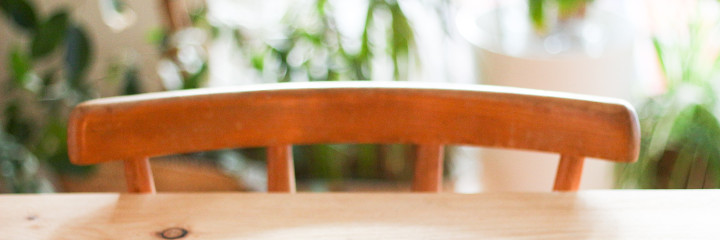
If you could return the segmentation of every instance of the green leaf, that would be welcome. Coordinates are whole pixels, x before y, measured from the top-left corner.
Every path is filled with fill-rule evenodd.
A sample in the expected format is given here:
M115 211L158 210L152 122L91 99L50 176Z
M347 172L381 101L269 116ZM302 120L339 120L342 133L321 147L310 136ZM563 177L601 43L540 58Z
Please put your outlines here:
M137 68L133 67L135 66L131 66L129 67L128 67L124 74L124 80L125 84L123 89L124 89L122 94L124 95L128 95L137 94L142 92L140 85L140 81L138 77L138 73Z
M659 64L664 75L668 76L666 65L664 61L664 55L663 50L664 48L657 37L653 37L652 40L652 42L660 64Z
M54 83L56 70L52 69L48 71L47 71L43 74L41 79L42 81L42 89L40 92L40 97L44 99L52 96L52 89L51 85Z
M66 51L64 61L67 78L71 87L81 87L84 75L90 64L90 59L92 50L90 41L82 28L78 26L72 26L67 29L65 41Z
M206 75L208 68L208 67L207 63L203 63L200 69L195 73L191 75L186 79L183 82L182 90L183 89L193 89L198 88L200 87L203 80Z
M68 13L65 11L59 11L54 14L45 22L40 25L31 42L31 55L33 58L37 58L45 56L52 52L62 41L69 21Z
M407 62L403 63L400 62L401 59L407 59L409 56L410 47L414 40L412 27L410 25L402 10L398 4L389 5L391 11L392 19L392 32L390 42L391 49L390 54L393 62L394 72L394 80L408 80L400 73L406 73L409 71L404 67L407 67Z
M265 58L265 54L263 51L262 53L254 54L251 58L251 63L253 67L254 68L260 71L263 71Z
M38 167L39 161L33 154L13 137L0 131L0 191L14 193L29 193L52 192L53 188L44 174L40 172Z
M13 82L16 86L21 87L25 86L26 80L27 82L28 77L27 77L30 72L32 67L30 58L23 52L18 48L13 48L10 53L10 61L9 61L11 73L11 77Z
M24 29L31 32L35 32L37 25L37 19L34 7L28 2L24 0L2 0L0 3L0 8L4 14L12 20L15 24Z
M22 116L22 107L19 101L13 101L8 104L5 110L4 108L3 114L5 117L5 126L3 126L3 131L11 135L19 142L25 144L29 141L32 134L34 128L31 125L32 121L30 121Z
M708 161L715 165L720 164L720 122L715 115L702 105L691 105L681 111L673 127L670 139L675 146L679 146L679 154L673 167L670 181L671 187L678 188L684 188L687 184L688 173L691 166L704 161Z
M547 28L544 17L544 0L528 0L529 13L531 21L533 25L534 29L540 33L544 33L548 30L545 28Z
M714 114L713 114L704 106L695 104L687 107L681 111L676 120L672 129L670 137L671 141L685 145L692 145L706 147L706 150L719 153L718 151L720 140L720 124Z
M326 16L326 11L327 0L318 0L316 3L316 10L318 14L322 17Z
M124 12L127 7L127 5L124 1L118 0L110 0L111 4L111 5L116 12L120 13Z
M162 48L166 45L167 39L168 38L166 33L165 30L159 27L154 27L147 31L145 35L145 41L150 44L151 44L163 47Z
M47 161L52 165L54 169L63 174L77 174L81 175L90 173L95 168L92 166L80 166L70 163L67 150L67 122L57 117L51 117L43 129L43 133L38 145L34 151L38 157Z
M199 7L192 10L188 13L190 20L193 26L205 25L207 22L206 15L207 17L207 8L203 7Z
M378 145L372 144L361 144L357 146L358 150L357 159L357 167L358 175L363 178L376 178L380 176L379 170Z

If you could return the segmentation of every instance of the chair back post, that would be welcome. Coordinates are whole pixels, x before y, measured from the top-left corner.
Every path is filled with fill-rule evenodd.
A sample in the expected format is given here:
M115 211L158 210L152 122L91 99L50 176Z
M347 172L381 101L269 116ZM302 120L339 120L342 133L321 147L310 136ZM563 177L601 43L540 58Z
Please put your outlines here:
M439 144L419 144L416 149L416 157L412 189L413 192L442 192L443 159L443 146Z
M561 154L560 160L558 166L553 191L578 191L581 181L582 171L584 163L585 157L563 154Z
M267 147L267 172L268 192L291 193L295 193L296 189L294 169L292 154L292 145L279 145L277 146L273 146Z
M125 169L125 174L128 192L133 193L149 193L153 194L156 193L153 177L150 166L149 159L146 157L139 157L130 159L124 161Z

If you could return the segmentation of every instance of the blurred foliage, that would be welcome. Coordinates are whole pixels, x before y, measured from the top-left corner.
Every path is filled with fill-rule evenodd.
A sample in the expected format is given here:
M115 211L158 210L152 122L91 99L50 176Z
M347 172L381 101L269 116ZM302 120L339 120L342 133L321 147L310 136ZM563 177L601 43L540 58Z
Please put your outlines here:
M362 33L358 39L349 39L338 27L336 14L332 5L325 0L317 0L311 13L289 14L286 18L286 29L284 29L284 38L278 39L254 39L242 29L233 29L235 37L243 52L249 53L253 68L259 71L274 71L278 73L274 75L278 82L298 81L353 80L370 80L373 71L372 64L373 57L387 55L392 59L392 68L394 80L406 80L410 58L415 51L413 31L398 2L386 0L370 0L364 15ZM384 43L374 43L371 39L373 33L378 34L385 31L387 35ZM374 22L388 21L387 16L390 18L384 29L375 29ZM355 43L359 42L359 46L347 46L350 42ZM313 19L299 19L309 17ZM386 47L380 49L378 45Z
M246 59L249 68L256 72L260 82L323 81L346 80L371 80L374 76L373 60L387 57L392 65L388 68L391 75L386 80L406 80L412 64L417 63L413 30L399 3L392 0L369 0L360 19L351 19L363 23L358 37L343 31L338 25L339 17L335 4L346 4L341 1L312 0L292 4L282 21L279 33L266 35L260 34L248 27L209 21L206 9L202 8L189 11L192 26L175 33L164 30L165 36L158 36L159 31L153 31L149 38L159 43L162 52L174 54L193 53L201 62L173 60L176 56L166 55L165 64L170 64L173 71L164 82L171 82L175 79L181 79L182 84L174 84L184 89L202 86L206 80L207 59L199 39L208 36L212 40L228 37L234 42L238 53ZM409 179L412 174L412 147L405 145L383 145L363 144L357 145L329 144L327 145L295 146L293 150L298 179L320 179L339 181L345 178L386 179ZM240 155L220 152L204 154L212 159L218 156L238 156L237 161L253 160L265 161L264 149L243 149ZM178 89L167 84L165 89Z
M193 10L189 13L192 25L173 33L168 29L150 32L148 39L158 44L165 60L159 70L164 82L167 90L195 88L203 86L207 79L207 58L205 48L207 36L212 40L227 36L231 37L236 44L238 53L248 60L249 66L255 70L264 82L316 81L339 80L371 80L373 69L372 62L374 56L388 56L391 60L394 80L406 80L410 64L415 61L414 32L402 10L398 2L390 0L370 0L364 15L362 33L359 39L353 39L338 29L337 17L332 4L325 0L315 0L310 2L304 1L292 5L282 22L283 28L279 34L269 36L255 33L244 26L230 25L208 21L206 8L201 7ZM374 42L371 38L373 34L387 35L383 43ZM183 59L177 59L182 54ZM181 83L175 84L178 79Z
M208 20L206 8L199 8L188 13L191 25L174 30L166 28L149 33L148 40L157 43L162 54L157 69L166 90L187 89L207 86L209 68L207 47L222 36L231 36L237 50L248 62L248 68L257 73L258 82L318 81L333 80L368 80L374 77L374 60L381 58L389 59L390 80L406 80L412 64L418 63L413 30L399 2L391 0L369 0L363 14L361 35L353 37L338 28L338 17L335 4L345 4L341 1L313 0L296 4L286 12L279 35L259 35L244 26L229 26ZM94 90L96 83L88 79L87 74L94 60L92 44L85 29L72 18L69 9L57 9L46 16L40 13L31 0L1 0L0 5L3 14L18 32L21 40L13 44L8 56L7 79L0 102L2 135L0 163L3 181L0 187L3 191L22 192L49 191L46 179L52 177L53 173L87 173L91 168L71 165L67 156L66 127L69 111L75 104L98 95ZM332 145L296 146L295 155L298 177L316 177L337 180L341 177L384 178L409 177L412 169L408 169L412 148L404 145ZM143 92L138 69L131 57L110 64L105 79L120 84L123 95ZM98 0L103 21L114 30L122 30L134 22L134 12L121 0ZM245 149L240 155L222 151L203 155L222 160L227 158L264 159L264 151L260 149Z
M625 188L670 188L674 189L695 188L720 188L720 128L717 84L720 71L719 45L717 41L720 18L706 14L701 8L718 8L717 3L706 1L702 4L697 4L686 19L674 19L685 24L664 26L681 26L668 32L656 33L653 42L665 79L666 93L649 98L638 110L641 124L641 150L638 163L620 164L617 169L617 186Z
M92 45L83 27L69 17L69 11L65 9L56 9L47 16L38 13L33 3L25 0L3 0L0 4L0 8L10 24L19 32L21 41L13 44L8 56L7 77L3 89L0 107L3 113L0 119L0 170L2 174L2 191L25 192L52 191L52 186L48 184L46 178L51 177L54 171L39 171L48 165L53 170L63 173L83 173L88 171L89 167L80 167L70 164L67 156L66 128L69 111L74 105L94 95L86 76L87 70L91 64Z
M373 76L373 57L389 56L392 63L392 79L397 80L406 80L414 51L414 32L397 1L370 0L364 15L362 32L358 39L349 39L338 26L338 14L327 0L317 0L313 11L286 15L284 34L287 37L280 39L253 39L241 29L233 29L236 40L242 52L249 53L253 68L278 82L342 80L371 80ZM404 180L410 179L412 175L413 147L405 145L385 145L363 144L358 145L330 144L329 145L295 146L293 150L297 175L298 179L324 179L337 182L343 179L381 179ZM372 34L387 33L384 43L372 42ZM384 29L375 29L380 21L390 21L384 25ZM359 42L359 46L347 47L348 42ZM298 19L309 15L312 19Z
M553 31L553 26L560 22L564 22L576 18L582 18L585 16L586 8L594 0L527 0L529 17L536 32L541 35L545 35Z
M0 133L0 180L0 189L4 192L22 193L45 192L49 192L53 191L52 185L48 179L44 177L39 177L41 174L40 163L36 157L23 146L18 143L13 137L1 132Z

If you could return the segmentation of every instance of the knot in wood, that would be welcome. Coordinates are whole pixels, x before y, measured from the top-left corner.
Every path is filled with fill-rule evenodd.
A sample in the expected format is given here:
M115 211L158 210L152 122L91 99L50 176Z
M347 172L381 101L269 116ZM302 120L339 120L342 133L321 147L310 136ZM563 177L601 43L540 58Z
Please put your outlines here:
M187 230L183 228L175 227L173 228L169 228L162 231L159 235L164 239L179 239L184 237L188 234L188 230Z

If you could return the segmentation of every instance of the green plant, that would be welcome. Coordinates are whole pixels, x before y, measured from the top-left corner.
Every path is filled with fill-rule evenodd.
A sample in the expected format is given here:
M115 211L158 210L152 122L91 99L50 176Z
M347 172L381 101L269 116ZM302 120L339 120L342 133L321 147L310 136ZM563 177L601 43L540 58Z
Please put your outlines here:
M0 164L2 168L2 180L9 186L3 190L25 192L46 191L51 190L38 182L44 182L38 172L38 164L50 164L56 171L79 173L86 172L88 168L77 167L69 163L67 155L66 138L66 126L68 111L74 105L93 96L92 84L87 80L86 73L91 63L92 45L83 27L71 18L68 9L57 9L47 16L39 15L32 3L24 0L2 0L0 4L0 9L14 27L22 40L13 44L8 56L7 79L4 83L0 108L3 112L1 121Z
M573 18L579 18L584 17L586 11L587 5L591 3L594 0L527 0L528 6L528 13L533 27L538 34L545 35L552 31L553 26L552 25L555 21L562 22L567 21Z
M207 9L196 9L189 13L193 30L205 29L213 39L230 38L236 43L237 52L247 59L248 67L256 72L262 82L318 81L339 80L369 80L376 76L373 61L382 58L388 58L390 75L384 79L406 80L412 64L417 63L414 39L414 32L399 3L391 0L369 0L361 18L362 24L359 35L348 34L347 29L339 28L336 4L346 4L341 2L331 3L324 0L313 1L291 4L291 9L282 20L283 25L278 34L269 36L260 34L242 26L224 24L206 20ZM294 149L298 179L316 178L337 181L343 178L375 178L408 179L411 174L410 163L412 150L410 146L402 145L377 145L365 144L357 145L332 144L328 145L296 146ZM241 151L247 159L264 159L263 151L258 149L246 149ZM172 31L172 27L168 26L164 32L169 35L155 39L167 39L162 43L167 43L172 34L182 33L188 29ZM202 82L193 86L200 86L204 80L196 78L181 77L184 82ZM163 44L161 48L165 51L174 47ZM175 69L183 69L182 65L176 64ZM203 66L207 66L207 60L202 58ZM223 156L240 156L220 153Z
M0 181L0 189L3 192L24 193L39 192L51 192L54 188L46 176L43 176L38 159L23 146L18 143L12 137L0 132L0 174L2 181Z
M295 7L311 6L300 14L296 11L289 11L283 22L282 37L255 35L243 27L222 25L207 20L204 7L187 13L181 1L161 1L161 15L167 24L162 30L154 32L151 37L157 43L162 54L161 64L165 67L160 76L173 78L178 84L164 84L167 90L205 87L209 65L205 48L212 43L200 41L206 35L216 39L230 35L237 44L237 49L248 61L248 67L263 77L258 82L312 81L319 80L367 80L375 77L374 60L388 57L391 74L386 79L405 80L412 64L417 63L412 29L398 2L389 0L370 0L365 11L361 35L356 39L350 38L338 29L333 4L319 0L309 5L299 4ZM48 164L60 173L84 173L89 169L74 166L68 162L65 136L68 111L73 105L96 95L93 90L95 83L87 80L87 70L92 62L92 46L83 28L69 17L69 10L61 9L46 17L39 17L31 0L3 0L0 5L4 14L20 32L21 41L17 43L9 55L7 98L0 105L4 113L1 122L5 136L1 145L21 147L2 148L3 154L10 154L17 157L3 162L4 185L41 186L36 184L17 185L13 181L31 176L43 177L36 172L22 171L36 169L17 167L24 162L31 165L33 161L20 159L38 159L41 164ZM358 146L340 145L321 145L309 147L296 147L299 172L306 172L310 175L334 179L341 176L377 177L398 175L398 169L408 172L404 162L395 160L409 152L409 147L398 145L362 145ZM111 65L105 79L124 81L123 94L131 94L141 92L137 67L128 60ZM104 19L117 20L118 16L132 16L132 10L120 0L99 0ZM262 152L258 150L242 150L247 158L262 158ZM120 29L133 21L125 19L108 26ZM5 187L6 191L40 191L36 188ZM353 174L348 174L349 169L359 169ZM234 156L238 154L221 154L221 156Z
M272 80L280 82L299 81L352 80L370 80L373 76L373 58L388 56L392 63L392 78L396 80L406 80L414 52L413 31L398 2L382 0L370 0L365 11L361 33L358 39L347 40L337 23L337 16L333 6L324 0L318 0L308 12L291 12L286 18L285 38L278 41L252 39L240 29L235 30L238 42L243 51L250 53L253 68L260 72L272 72L276 74L261 74L265 76L274 76ZM330 145L299 146L294 149L299 179L326 179L334 181L340 181L345 178L386 179L408 179L411 174L410 146L400 145L379 145L369 144L355 145L334 144ZM373 34L378 34L387 33L384 43L372 42ZM347 46L346 42L359 41L359 46L353 47ZM311 16L314 20L303 22L300 18ZM384 21L389 22L383 29L379 23Z
M642 132L641 151L638 163L619 165L617 171L618 188L720 188L720 129L717 86L720 67L719 51L713 37L717 36L720 19L716 18L709 20L698 4L681 29L669 33L656 35L652 40L665 78L666 93L649 98L638 110Z
M324 0L317 0L312 8L297 12L290 12L286 18L287 27L284 31L285 38L275 40L269 39L253 39L241 29L235 29L235 35L239 45L244 52L248 52L252 61L252 67L259 71L278 71L274 81L283 82L305 80L367 80L371 79L373 57L379 57L387 54L392 60L392 72L395 80L406 80L407 68L411 55L416 50L412 47L414 43L413 32L398 2L382 0L370 0L365 11L361 33L358 39L349 39L338 27L336 14L333 10L333 6ZM370 41L374 34L378 34L387 33L386 39L382 43ZM384 28L374 24L382 21L389 21ZM351 48L347 42L360 42ZM310 16L313 20L301 20ZM293 79L293 73L297 79Z

